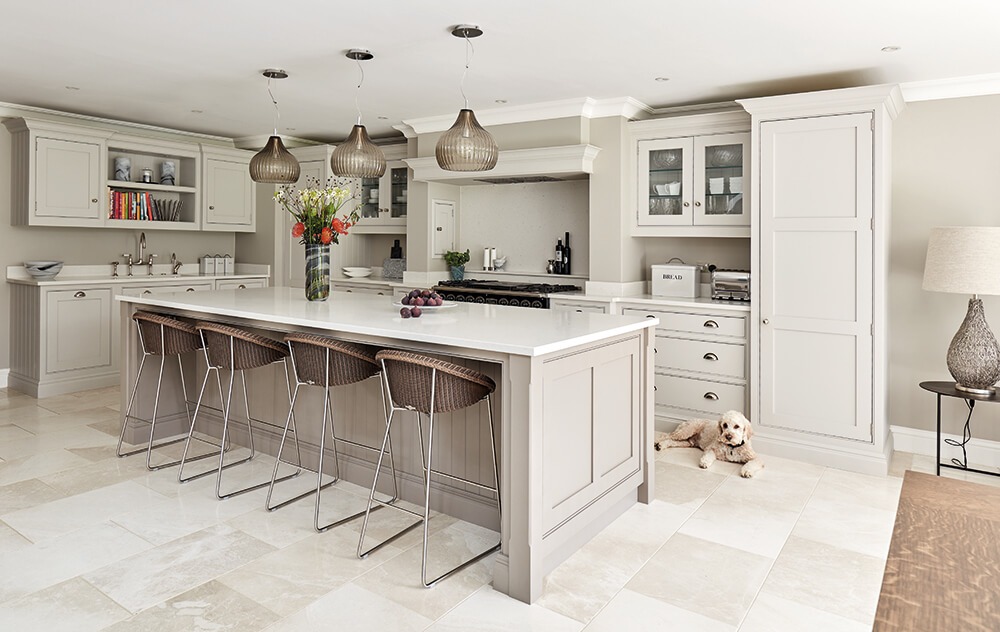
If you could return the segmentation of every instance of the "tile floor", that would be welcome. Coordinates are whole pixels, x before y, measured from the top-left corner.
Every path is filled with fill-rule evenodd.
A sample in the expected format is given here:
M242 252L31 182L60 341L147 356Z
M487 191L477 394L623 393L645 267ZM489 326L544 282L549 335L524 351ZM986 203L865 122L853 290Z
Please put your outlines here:
M773 632L808 630L859 631L871 629L904 469L932 470L932 458L902 453L895 455L890 478L869 477L772 457L758 479L741 480L734 464L716 463L708 472L697 469L697 454L689 448L658 453L656 502L635 506L547 577L542 597L531 607L492 591L490 557L428 591L419 587L420 535L413 532L364 561L355 557L359 523L353 522L323 534L313 533L311 498L270 514L263 509L264 490L221 502L214 499L212 478L178 486L175 469L147 473L141 455L122 460L113 456L118 427L118 390L103 389L41 400L0 389L0 630L292 630L577 631L659 630ZM494 532L438 515L432 554L442 564L458 554L487 546ZM324 497L331 516L363 505L365 489L341 483ZM234 479L269 476L270 464L233 469ZM406 517L383 510L375 538Z

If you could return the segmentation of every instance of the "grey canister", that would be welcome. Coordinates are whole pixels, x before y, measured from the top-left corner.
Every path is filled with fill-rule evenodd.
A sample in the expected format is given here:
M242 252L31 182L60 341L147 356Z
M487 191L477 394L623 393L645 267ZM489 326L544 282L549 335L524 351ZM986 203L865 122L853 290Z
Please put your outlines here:
M172 161L163 161L160 166L160 177L159 184L170 186L175 186L175 163Z
M114 161L114 166L115 172L114 179L120 181L131 181L130 170L131 165L129 157L116 157Z

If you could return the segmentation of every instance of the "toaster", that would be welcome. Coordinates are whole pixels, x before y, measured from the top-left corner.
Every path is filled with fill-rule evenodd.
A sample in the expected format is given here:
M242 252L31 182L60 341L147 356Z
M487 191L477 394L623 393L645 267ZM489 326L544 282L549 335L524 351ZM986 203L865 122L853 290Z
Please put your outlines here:
M711 282L711 299L750 301L750 271L717 269L712 271Z

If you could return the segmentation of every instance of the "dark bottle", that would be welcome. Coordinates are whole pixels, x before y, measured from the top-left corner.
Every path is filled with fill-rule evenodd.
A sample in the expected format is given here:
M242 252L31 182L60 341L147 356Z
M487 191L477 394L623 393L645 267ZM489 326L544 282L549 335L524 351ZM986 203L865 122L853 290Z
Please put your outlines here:
M396 239L393 246L391 247L391 251L390 258L395 259L403 259L402 249L400 245L400 240Z
M566 231L565 236L563 250L563 258L562 256L563 266L562 273L567 275L571 274L571 249L569 243L569 233Z
M556 274L563 274L563 244L561 239L557 239L557 244L555 250L555 260L554 270Z

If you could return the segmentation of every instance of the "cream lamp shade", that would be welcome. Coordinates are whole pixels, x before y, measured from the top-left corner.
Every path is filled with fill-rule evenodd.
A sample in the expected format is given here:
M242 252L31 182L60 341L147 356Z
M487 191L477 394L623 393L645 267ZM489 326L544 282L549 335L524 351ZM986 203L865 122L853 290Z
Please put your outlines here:
M929 239L922 286L924 290L975 295L1000 295L1000 227L937 227L932 229Z
M956 389L979 395L991 395L994 391L994 386L1000 377L1000 346L987 324L983 303L977 295L1000 295L1000 227L940 227L932 229L928 244L922 289L933 291L973 295L969 301L967 315L952 340L947 353L947 364L949 371L956 381Z

